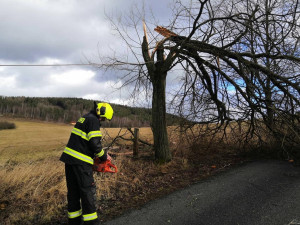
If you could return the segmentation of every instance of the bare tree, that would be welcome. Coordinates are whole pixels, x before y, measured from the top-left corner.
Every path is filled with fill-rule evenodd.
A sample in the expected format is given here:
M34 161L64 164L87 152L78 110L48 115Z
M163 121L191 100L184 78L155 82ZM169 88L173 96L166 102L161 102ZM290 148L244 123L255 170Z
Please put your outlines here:
M149 46L146 29L146 25L144 23L144 35L142 45L142 51L144 60L146 65L149 78L152 85L153 90L152 97L152 127L154 139L154 143L155 155L156 159L162 162L171 161L171 155L168 140L168 136L166 122L166 79L168 71L173 67L174 62L176 58L174 51L170 51L166 57L165 54L165 49L164 42L162 41L156 43L156 46L152 53L149 52ZM156 60L154 59L156 54Z
M215 125L206 127L205 132L209 132L211 127L224 130L224 137L228 127L239 126L238 131L242 141L247 144L249 140L254 139L262 143L266 140L266 132L284 148L299 146L300 100L299 74L300 58L299 43L300 39L299 28L299 0L214 0L193 0L188 3L177 0L174 9L174 15L170 23L163 27L157 26L155 30L165 38L160 38L149 28L147 33L145 25L143 35L140 28L145 15L136 10L118 24L113 23L113 27L125 42L133 59L116 57L109 58L101 65L127 72L122 75L125 85L135 83L134 93L152 92L152 125L156 159L162 162L170 161L171 157L168 141L165 118L166 108L165 104L166 76L175 66L183 68L182 79L182 86L175 97L173 102L177 107L178 113L198 123ZM131 35L132 30L135 34Z
M154 142L155 159L160 163L164 163L170 161L172 157L170 152L166 120L166 80L168 72L172 69L175 64L176 56L173 51L166 50L164 42L157 39L158 33L154 34L152 28L147 33L144 10L135 6L131 12L118 21L116 21L110 17L109 19L115 31L125 43L128 50L128 55L123 58L120 56L105 57L101 56L100 59L102 60L100 64L98 64L101 68L117 70L122 74L120 78L123 82L122 87L133 85L132 96L138 98L145 95L152 95L152 116L151 127L153 132Z
M190 101L192 115L200 122L217 122L224 131L231 121L243 121L249 124L243 137L245 141L255 136L262 140L261 128L267 128L281 147L299 147L299 124L300 96L299 77L300 54L299 43L300 39L299 28L299 1L267 0L250 0L244 1L232 0L230 1L194 1L190 8L178 2L177 12L181 12L176 17L181 19L171 28L179 34L170 36L165 40L175 43L170 48L175 50L179 58L188 62L186 77L182 90L177 97L181 96L179 108L183 111L182 106L186 107L186 102ZM189 18L194 18L192 27L183 26Z

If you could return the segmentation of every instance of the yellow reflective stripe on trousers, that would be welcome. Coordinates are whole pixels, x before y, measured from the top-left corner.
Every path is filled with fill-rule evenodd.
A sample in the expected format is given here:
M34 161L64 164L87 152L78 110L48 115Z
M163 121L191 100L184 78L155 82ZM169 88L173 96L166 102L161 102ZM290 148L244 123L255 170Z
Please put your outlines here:
M87 136L88 137L88 141L89 140L94 137L101 137L102 135L100 131L93 131L89 132Z
M78 217L82 215L82 209L79 210L74 212L68 212L68 218L72 219Z
M67 147L65 147L64 153L68 154L78 159L88 163L93 164L94 162L92 158L79 152Z
M105 152L102 148L102 151L99 153L95 155L99 157L100 157L104 155Z
M96 211L95 213L94 213L83 215L83 221L88 221L93 220L98 218Z
M79 129L75 128L73 128L72 133L77 135L81 137L86 140L89 140L86 133Z

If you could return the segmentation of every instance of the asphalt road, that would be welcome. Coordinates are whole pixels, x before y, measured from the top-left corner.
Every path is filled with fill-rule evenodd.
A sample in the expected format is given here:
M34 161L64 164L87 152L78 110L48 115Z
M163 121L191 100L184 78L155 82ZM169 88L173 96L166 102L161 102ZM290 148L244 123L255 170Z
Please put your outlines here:
M252 162L239 167L233 168L182 190L176 192L157 200L150 202L140 209L131 211L118 218L103 224L108 225L211 225L283 225L288 225L300 224L300 167L294 167L286 161L266 161Z

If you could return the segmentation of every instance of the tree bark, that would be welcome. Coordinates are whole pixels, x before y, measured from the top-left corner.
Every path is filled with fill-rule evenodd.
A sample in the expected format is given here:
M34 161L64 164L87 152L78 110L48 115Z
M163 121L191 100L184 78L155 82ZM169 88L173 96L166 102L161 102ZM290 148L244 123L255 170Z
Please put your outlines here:
M164 49L163 45L158 44L156 51L157 59L154 63L154 57L150 57L147 39L145 34L142 45L142 51L144 60L146 64L151 83L153 88L152 99L152 119L151 126L153 134L154 140L154 144L155 158L157 162L162 163L166 162L171 161L171 155L169 147L166 119L166 95L165 91L166 89L166 81L167 73L170 69L172 64L172 59L165 60L164 53Z
M166 101L165 97L166 81L166 73L160 73L156 71L155 78L152 82L153 86L152 109L152 125L151 125L153 133L154 139L155 158L159 163L163 163L167 162L171 160L171 154L169 148L168 135L167 131L166 118Z

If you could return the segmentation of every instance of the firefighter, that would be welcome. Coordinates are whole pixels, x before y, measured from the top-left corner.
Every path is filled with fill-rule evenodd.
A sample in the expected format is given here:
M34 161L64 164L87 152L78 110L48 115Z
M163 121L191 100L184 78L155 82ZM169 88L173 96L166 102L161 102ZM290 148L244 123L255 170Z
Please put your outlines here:
M92 166L94 157L99 157L100 161L105 161L110 158L106 151L102 149L101 140L102 136L100 130L100 121L111 120L113 116L113 110L110 104L106 103L98 103L94 102L94 109L80 118L76 123L71 133L70 138L60 158L61 161L65 163L65 171L68 194L67 192L68 208L68 221L70 225L89 224L93 225L99 223L96 206L96 188L93 176Z

